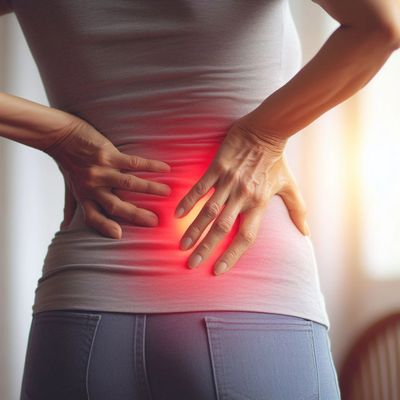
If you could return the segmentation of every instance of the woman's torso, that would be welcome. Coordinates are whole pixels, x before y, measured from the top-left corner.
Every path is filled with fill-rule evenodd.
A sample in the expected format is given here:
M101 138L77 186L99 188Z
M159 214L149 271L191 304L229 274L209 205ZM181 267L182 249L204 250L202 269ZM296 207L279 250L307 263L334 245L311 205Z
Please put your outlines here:
M265 98L291 78L300 67L301 52L287 0L223 0L213 1L177 0L83 0L35 1L13 0L15 12L36 62L51 106L74 114L86 120L110 140L122 152L167 162L173 169L168 173L132 171L135 175L171 185L172 194L168 197L119 190L119 198L158 213L159 225L155 227L137 226L120 219L123 234L121 241L105 237L84 223L82 209L78 207L70 225L56 233L48 249L35 297L34 312L59 308L81 308L115 311L156 312L230 309L290 314L313 319L329 326L323 297L320 291L316 264L311 240L300 233L291 220L281 197L275 195L267 207L255 242L228 273L218 277L213 274L213 263L233 238L239 223L206 261L193 271L186 268L187 259L193 250L181 251L178 247L180 238L211 193L183 220L175 219L173 213L178 202L204 173L232 123L259 105Z

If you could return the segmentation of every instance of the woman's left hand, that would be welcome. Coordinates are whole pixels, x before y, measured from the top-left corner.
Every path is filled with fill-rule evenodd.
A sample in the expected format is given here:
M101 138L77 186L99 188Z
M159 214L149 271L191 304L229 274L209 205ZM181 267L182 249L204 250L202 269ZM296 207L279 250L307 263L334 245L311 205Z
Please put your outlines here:
M305 204L294 177L290 170L283 153L287 140L278 138L271 135L267 136L251 126L245 115L234 123L229 130L212 162L207 170L192 188L179 202L176 208L176 217L182 217L188 214L195 204L215 186L215 190L200 212L185 232L180 241L180 249L186 250L193 246L210 223L215 220L209 231L189 259L189 267L193 268L208 258L215 247L231 230L240 212L243 218L237 234L230 245L216 262L215 274L226 272L231 269L241 256L254 242L258 232L262 216L272 196L277 194L282 197L292 220L303 235L309 235L309 229L306 220L306 209ZM218 269L219 262L226 265L223 270ZM184 209L179 216L179 208ZM184 242L189 242L185 247Z

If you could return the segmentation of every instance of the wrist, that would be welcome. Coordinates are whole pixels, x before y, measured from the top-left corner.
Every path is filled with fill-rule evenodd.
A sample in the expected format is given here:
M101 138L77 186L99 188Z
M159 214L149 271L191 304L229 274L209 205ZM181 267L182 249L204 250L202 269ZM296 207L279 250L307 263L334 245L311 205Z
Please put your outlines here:
M252 118L248 114L236 121L235 125L245 134L247 138L255 143L264 147L269 151L276 155L282 154L285 148L289 138L284 138L280 136L277 132L273 131L269 131L265 129L259 128Z
M46 124L42 133L45 138L43 141L39 150L40 150L50 155L50 151L48 150L58 147L58 144L65 141L65 140L70 134L74 129L78 122L78 118L73 115L58 109L54 108L48 108L48 124Z
M0 92L0 136L4 137L42 151L61 139L70 129L77 117L64 111L41 104L16 96L6 93Z
M53 157L57 152L62 143L66 142L76 128L80 120L72 115L62 111L63 110L55 110L60 112L59 117L57 121L60 124L48 135L48 139L45 145L40 150Z

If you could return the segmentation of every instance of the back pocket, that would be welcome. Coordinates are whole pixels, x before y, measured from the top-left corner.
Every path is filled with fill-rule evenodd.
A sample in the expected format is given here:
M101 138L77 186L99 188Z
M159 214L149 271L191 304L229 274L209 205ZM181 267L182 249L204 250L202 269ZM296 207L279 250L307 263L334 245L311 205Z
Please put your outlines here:
M52 310L34 314L30 330L25 362L21 394L21 400L30 399L51 400L87 400L87 372L92 344L94 340L97 327L101 318L101 314L94 314L61 310Z
M216 390L218 400L310 400L319 399L318 378L315 357L314 342L311 321L302 318L282 316L282 318L258 319L206 316L205 319Z

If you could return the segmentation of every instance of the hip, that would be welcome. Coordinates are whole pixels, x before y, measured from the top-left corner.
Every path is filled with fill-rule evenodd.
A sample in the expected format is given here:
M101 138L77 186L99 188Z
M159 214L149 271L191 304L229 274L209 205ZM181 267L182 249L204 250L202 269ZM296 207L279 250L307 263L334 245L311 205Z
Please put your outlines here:
M153 276L155 272L168 275L187 274L187 262L191 254L204 238L211 226L207 227L193 247L188 250L180 250L179 245L180 240L198 213L205 199L185 217L178 219L173 216L177 202L163 199L161 204L158 200L146 205L135 203L158 213L160 224L154 227L139 226L120 221L122 229L122 239L106 238L85 223L82 208L78 207L69 226L57 232L48 248L44 264L43 277L70 266L86 268L86 266L97 267L115 272L119 269ZM313 247L310 238L303 235L292 222L285 204L280 196L276 195L271 198L260 223L255 242L240 256L234 268L259 278L281 275L281 278L295 280L299 277L314 273L316 268ZM199 268L208 270L209 276L213 275L213 265L230 244L234 238L242 221L240 213L231 230L218 244Z
M167 313L115 313L87 310L70 310L65 309L34 313L30 329L21 390L21 399L89 399L93 400L134 398L141 399L181 399L206 400L278 398L284 399L329 399L336 400L340 398L336 371L331 352L329 336L325 326L308 319L281 314L234 311L210 311Z

